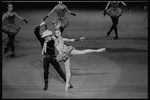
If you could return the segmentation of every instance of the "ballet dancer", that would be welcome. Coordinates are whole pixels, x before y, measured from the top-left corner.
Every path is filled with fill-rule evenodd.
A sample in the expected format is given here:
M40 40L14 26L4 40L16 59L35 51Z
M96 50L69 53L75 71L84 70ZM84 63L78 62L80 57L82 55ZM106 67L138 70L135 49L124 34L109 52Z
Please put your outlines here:
M27 24L28 24L27 20L26 20L20 16L15 12L13 10L13 4L11 3L7 3L7 10L8 8L7 12L4 13L2 17L2 32L6 33L8 35L9 41L8 40L7 45L4 50L4 54L6 54L8 51L10 46L11 48L11 50L12 54L6 57L15 57L15 50L14 41L16 34L20 31L20 27L16 25L15 21L15 17L16 17L23 21Z
M62 1L58 1L58 3L45 17L41 20L44 21L46 20L46 18L50 17L48 16L54 12L58 13L57 14L57 16L52 22L56 29L60 29L61 31L62 34L64 30L67 26L68 28L69 22L69 21L67 17L65 15L66 11L71 14L71 15L76 16L76 13L71 12L67 7L65 4L64 5ZM57 24L60 23L60 25L58 28Z
M126 7L127 7L129 12L131 11L129 7L122 1L108 1L108 2L105 8L104 13L103 14L105 18L106 14L111 17L112 22L113 24L110 29L107 33L106 37L108 37L114 28L114 30L116 35L113 39L115 40L118 39L118 32L117 28L119 17L123 14L123 10L122 12L121 8L119 8L119 4L121 3L122 4ZM111 5L111 6L108 10L109 5Z

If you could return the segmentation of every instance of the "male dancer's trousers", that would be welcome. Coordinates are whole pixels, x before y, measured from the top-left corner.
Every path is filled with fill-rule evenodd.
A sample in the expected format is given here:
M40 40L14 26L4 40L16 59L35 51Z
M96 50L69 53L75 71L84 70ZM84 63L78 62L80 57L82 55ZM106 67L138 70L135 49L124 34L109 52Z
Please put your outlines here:
M48 80L49 70L50 62L52 65L61 77L66 83L66 77L59 64L56 60L56 56L52 56L54 57L44 57L43 60L44 74L44 79L45 81Z

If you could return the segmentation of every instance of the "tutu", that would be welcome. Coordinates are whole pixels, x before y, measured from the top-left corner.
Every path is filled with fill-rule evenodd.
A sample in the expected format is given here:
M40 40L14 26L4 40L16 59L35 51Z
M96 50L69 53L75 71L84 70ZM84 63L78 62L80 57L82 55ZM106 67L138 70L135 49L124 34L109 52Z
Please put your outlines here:
M68 58L68 57L72 55L70 55L71 51L75 48L71 46L66 46L62 49L61 53L58 54L56 58L57 60L57 61L61 62L59 61L64 61L65 62Z
M116 8L110 7L112 8L109 8L106 12L106 14L110 16L110 17L114 16L112 17L118 17L122 15L123 13L123 11L119 8L118 7Z
M6 24L2 26L2 30L3 32L11 34L11 35L16 34L20 31L20 27L14 24Z
M69 21L67 17L57 17L51 22L55 25L58 25L56 24L60 23L60 26L64 28L65 28L69 25Z

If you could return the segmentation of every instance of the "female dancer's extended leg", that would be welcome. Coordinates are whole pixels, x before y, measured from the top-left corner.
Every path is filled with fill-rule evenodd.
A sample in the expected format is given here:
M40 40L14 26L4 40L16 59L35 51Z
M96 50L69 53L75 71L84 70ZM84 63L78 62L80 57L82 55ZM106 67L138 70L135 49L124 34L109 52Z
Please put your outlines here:
M68 91L68 89L70 85L70 83L69 85L71 75L70 68L70 57L64 62L65 66L66 74L66 79L65 90Z
M95 49L91 49L79 50L75 50L75 49L70 53L73 55L83 54L95 52L102 52L106 49L104 48L100 48L102 49L93 50Z

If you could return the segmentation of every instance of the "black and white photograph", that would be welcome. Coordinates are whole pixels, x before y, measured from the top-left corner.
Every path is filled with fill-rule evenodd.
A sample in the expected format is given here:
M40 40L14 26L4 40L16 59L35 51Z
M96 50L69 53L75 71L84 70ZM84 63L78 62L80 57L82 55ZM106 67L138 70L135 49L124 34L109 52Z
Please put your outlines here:
M148 0L134 1L59 1L44 1L2 1L2 43L2 99L76 99L148 99Z

